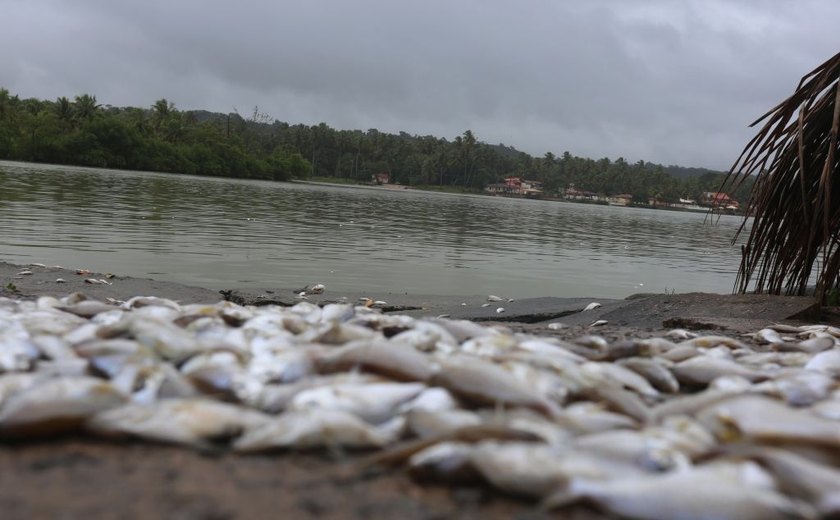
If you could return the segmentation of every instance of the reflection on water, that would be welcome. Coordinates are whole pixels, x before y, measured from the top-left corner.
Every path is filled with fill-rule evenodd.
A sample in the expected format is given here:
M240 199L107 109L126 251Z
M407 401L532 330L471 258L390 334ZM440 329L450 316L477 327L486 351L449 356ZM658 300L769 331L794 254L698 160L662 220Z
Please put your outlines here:
M355 289L420 294L497 294L509 297L558 296L623 297L636 292L731 291L739 259L739 246L730 244L741 218L725 216L711 226L702 214L425 192L264 182L0 162L0 259L17 263L40 262L179 282L219 289L237 287L295 287L324 282L329 292Z

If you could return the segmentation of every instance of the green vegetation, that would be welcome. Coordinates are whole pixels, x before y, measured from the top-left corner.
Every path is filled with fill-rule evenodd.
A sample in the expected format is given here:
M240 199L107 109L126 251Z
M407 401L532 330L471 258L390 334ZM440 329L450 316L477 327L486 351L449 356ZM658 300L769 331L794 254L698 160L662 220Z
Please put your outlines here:
M538 158L506 146L481 143L469 129L451 141L431 136L413 136L406 133L388 134L374 130L336 130L323 123L314 126L294 125L272 119L255 108L249 117L200 111L178 111L173 104L162 98L147 109L102 106L89 94L52 101L18 98L0 87L0 159L273 180L308 178L333 182L370 182L373 173L389 173L392 182L450 192L481 192L484 187L512 175L543 182L547 195L574 184L575 188L608 196L627 192L643 203L654 197L663 202L677 202L680 197L696 199L705 191L717 191L725 174L718 172L659 165L641 161L631 164L621 158L596 160L572 156L567 152L558 157L550 153ZM744 203L750 186L742 186L733 197Z

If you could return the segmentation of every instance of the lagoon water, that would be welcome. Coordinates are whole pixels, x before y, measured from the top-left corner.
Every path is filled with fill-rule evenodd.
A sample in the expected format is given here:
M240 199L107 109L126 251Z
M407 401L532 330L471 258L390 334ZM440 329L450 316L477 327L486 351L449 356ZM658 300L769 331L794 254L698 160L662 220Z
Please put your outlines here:
M365 187L350 187L224 179L8 162L0 162L0 260L23 264L34 262L178 282L215 289L245 288L295 288L323 282L329 293L340 297L342 291L359 291L451 295L496 295L518 298L544 296L621 298L637 292L731 292L744 236L733 246L732 239L743 218L726 215L710 223L705 214Z

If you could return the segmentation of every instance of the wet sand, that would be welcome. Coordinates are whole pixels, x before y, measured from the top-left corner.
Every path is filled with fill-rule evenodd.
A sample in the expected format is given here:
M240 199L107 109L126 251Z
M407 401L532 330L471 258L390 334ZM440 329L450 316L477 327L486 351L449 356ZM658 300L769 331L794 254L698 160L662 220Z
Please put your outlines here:
M548 515L536 510L533 503L506 496L485 487L449 487L415 483L401 470L372 474L348 473L348 466L358 459L358 454L289 453L257 456L205 455L182 448L135 443L120 444L84 439L0 446L0 517L5 519L42 518L156 518L187 519L280 518L323 519L413 519L480 518L484 519L603 518L600 514L584 507ZM625 300L599 300L603 307L590 311L581 311L592 299L537 298L482 306L488 296L445 297L399 294L331 294L328 287L324 294L310 297L310 302L352 301L364 296L388 302L386 308L414 315L439 315L495 322L513 329L541 335L558 335L571 338L594 333L613 339L653 336L675 326L735 336L777 322L795 324L814 323L822 317L811 298L711 294L643 295ZM113 298L123 300L136 295L155 295L185 302L217 302L223 295L209 290L170 283L98 273L76 274L74 270L0 263L0 296L30 299L43 295L62 296L78 290L95 299ZM298 301L291 287L224 291L227 298L250 304L292 304ZM86 278L107 280L111 285L85 283ZM608 320L606 326L588 327L597 319ZM549 329L548 323L565 323L562 330ZM502 305L506 312L495 312ZM18 274L27 269L33 274Z

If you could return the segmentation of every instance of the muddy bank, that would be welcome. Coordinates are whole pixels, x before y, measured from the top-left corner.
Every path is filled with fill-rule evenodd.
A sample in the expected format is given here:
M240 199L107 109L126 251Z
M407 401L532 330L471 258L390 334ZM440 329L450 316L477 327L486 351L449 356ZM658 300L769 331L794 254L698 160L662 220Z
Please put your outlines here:
M4 519L59 518L153 518L186 520L279 518L300 519L404 519L408 520L457 519L506 519L537 520L557 517L537 511L531 503L495 493L488 487L450 487L416 484L402 471L348 477L346 469L358 456L349 455L287 454L256 456L221 455L216 457L198 454L187 449L143 444L117 444L80 439L72 440L0 448L0 510ZM604 517L591 510L580 508L564 512L564 518L596 519Z

